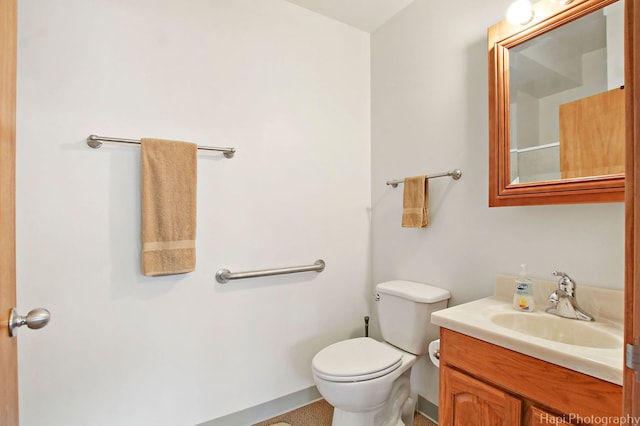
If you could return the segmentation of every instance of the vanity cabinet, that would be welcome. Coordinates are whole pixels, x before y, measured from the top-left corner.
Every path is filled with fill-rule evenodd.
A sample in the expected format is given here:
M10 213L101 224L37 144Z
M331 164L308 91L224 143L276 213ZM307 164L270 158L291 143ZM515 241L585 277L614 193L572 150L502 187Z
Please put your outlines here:
M622 415L622 387L618 385L562 367L449 330L442 328L440 343L440 381L439 410L440 424L450 426L496 426L599 425L609 424Z

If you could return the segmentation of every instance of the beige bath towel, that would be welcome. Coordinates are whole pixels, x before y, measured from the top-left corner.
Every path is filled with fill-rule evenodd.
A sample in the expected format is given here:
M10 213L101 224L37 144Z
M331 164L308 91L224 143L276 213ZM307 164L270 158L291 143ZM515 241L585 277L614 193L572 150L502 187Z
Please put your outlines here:
M196 201L197 165L197 144L156 139L142 139L141 143L142 235L142 270L144 275L151 276L186 273L195 270Z
M409 227L426 228L429 224L428 195L428 180L425 175L405 178L404 183L403 201L402 224L403 227Z

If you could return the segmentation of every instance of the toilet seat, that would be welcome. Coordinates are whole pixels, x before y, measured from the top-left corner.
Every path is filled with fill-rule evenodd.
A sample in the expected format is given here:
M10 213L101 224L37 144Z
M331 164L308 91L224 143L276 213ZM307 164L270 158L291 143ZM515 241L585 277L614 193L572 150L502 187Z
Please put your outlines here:
M322 379L335 382L356 382L374 379L386 375L401 366L403 353L397 349L367 337L346 340L332 344L322 350L313 358L312 365L316 376Z

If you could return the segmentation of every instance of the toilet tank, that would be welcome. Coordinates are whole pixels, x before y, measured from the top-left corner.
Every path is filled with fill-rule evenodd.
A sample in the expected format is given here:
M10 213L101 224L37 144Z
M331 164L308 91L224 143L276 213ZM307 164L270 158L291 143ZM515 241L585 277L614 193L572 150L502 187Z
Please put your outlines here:
M381 283L376 286L376 291L379 298L377 305L379 321L383 339L390 344L413 354L420 355L426 352L429 342L438 338L438 327L432 324L430 319L431 313L446 308L450 297L449 291L431 285L409 281L397 280Z

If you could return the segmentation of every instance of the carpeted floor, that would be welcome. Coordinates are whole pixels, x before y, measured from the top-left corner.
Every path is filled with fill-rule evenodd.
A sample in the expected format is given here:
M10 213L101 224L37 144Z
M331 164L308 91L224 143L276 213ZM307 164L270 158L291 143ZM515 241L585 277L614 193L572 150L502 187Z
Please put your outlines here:
M295 410L273 418L264 422L257 423L253 426L330 426L332 421L333 407L324 400L323 399ZM420 414L416 414L414 421L414 426L436 426L436 424Z

